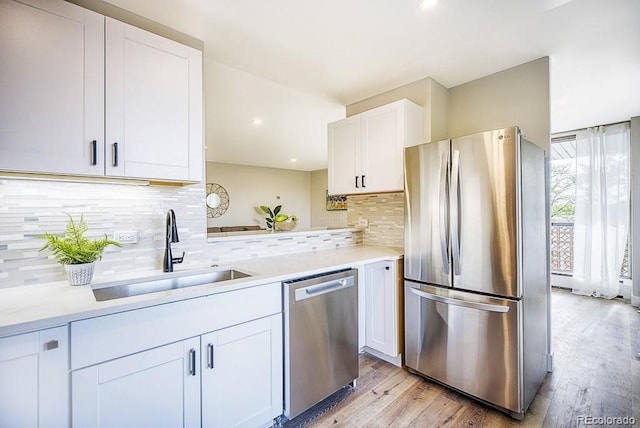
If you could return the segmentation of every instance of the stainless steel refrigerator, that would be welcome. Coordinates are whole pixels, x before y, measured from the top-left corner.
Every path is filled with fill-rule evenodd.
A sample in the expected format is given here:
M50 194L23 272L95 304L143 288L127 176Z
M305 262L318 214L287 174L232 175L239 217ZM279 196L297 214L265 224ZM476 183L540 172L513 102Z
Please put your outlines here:
M426 376L496 407L518 419L522 418L547 373L549 289L548 281L545 161L544 150L523 138L519 128L513 127L405 148L405 362L410 371Z

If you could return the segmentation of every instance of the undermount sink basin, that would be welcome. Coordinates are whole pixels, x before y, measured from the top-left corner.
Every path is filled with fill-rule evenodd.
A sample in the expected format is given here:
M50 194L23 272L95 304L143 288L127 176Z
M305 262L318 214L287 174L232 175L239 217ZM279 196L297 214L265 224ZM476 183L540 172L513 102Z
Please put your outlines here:
M211 284L224 281L247 277L252 275L236 270L231 269L197 274L166 278L162 278L133 282L129 282L116 285L97 287L92 290L97 301L104 301L121 298L188 287Z

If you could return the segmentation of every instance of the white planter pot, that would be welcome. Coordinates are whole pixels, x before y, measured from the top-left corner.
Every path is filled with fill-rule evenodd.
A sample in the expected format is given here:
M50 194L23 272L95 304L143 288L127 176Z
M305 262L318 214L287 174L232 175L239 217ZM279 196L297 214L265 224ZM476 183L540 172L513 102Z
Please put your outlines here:
M290 231L294 229L295 228L297 224L297 220L287 219L287 220L280 222L275 222L275 226L276 230L283 231Z
M73 286L78 285L85 285L90 283L93 275L95 262L90 263L70 265L64 265L68 278L69 284Z

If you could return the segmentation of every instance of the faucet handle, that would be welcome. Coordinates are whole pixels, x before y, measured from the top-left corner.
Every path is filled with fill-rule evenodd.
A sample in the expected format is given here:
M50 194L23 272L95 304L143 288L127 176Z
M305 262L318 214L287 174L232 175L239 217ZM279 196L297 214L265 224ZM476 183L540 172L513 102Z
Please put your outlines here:
M179 257L173 258L172 259L172 263L177 264L179 264L183 262L185 256L185 252L183 250L182 256L178 258Z

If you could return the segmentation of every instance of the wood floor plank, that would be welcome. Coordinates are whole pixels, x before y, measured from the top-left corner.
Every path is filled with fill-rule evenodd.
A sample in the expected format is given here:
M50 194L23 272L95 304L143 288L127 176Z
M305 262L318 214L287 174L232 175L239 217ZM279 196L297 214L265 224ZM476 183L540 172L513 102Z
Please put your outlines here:
M382 426L409 426L425 408L427 408L442 392L441 388L436 388L432 383L420 378L415 377L418 380L412 389L384 409L378 420Z
M334 426L338 427L361 426L374 426L376 415L389 403L397 399L418 381L416 378L407 376L403 370L399 370L371 388L358 395L351 403L330 415ZM325 423L325 420L318 420L319 424ZM323 425L310 425L313 426L325 426Z

